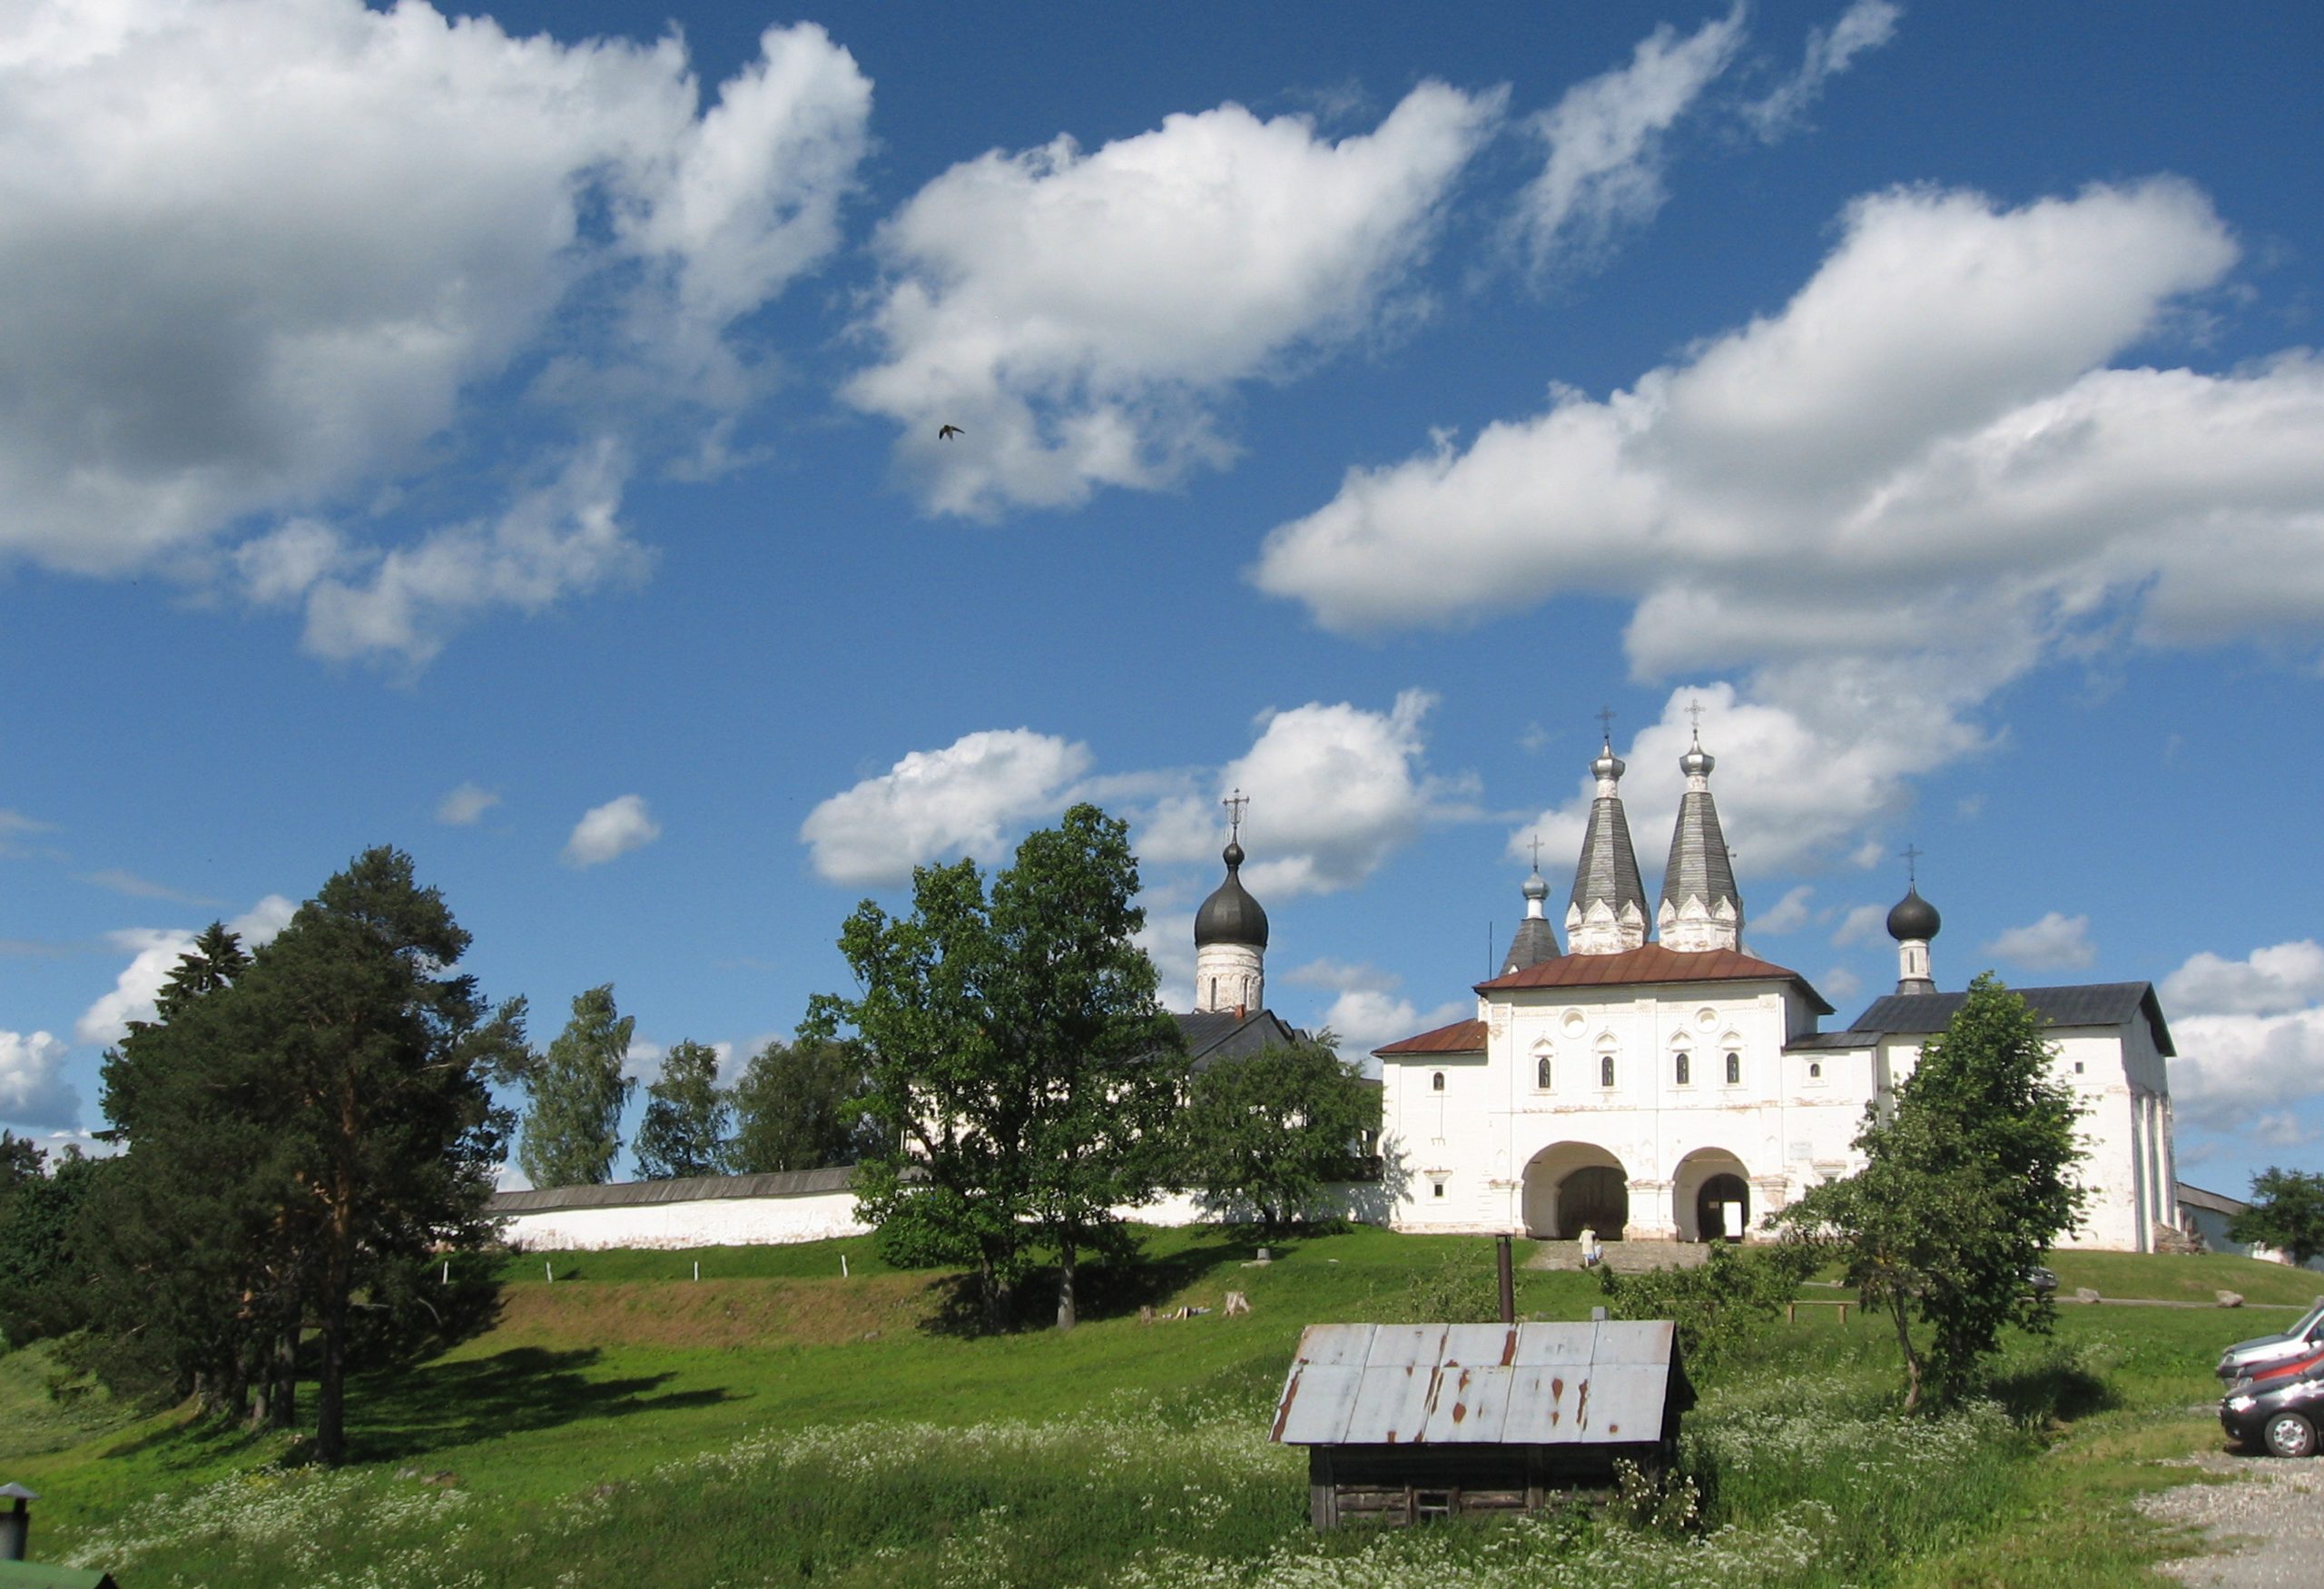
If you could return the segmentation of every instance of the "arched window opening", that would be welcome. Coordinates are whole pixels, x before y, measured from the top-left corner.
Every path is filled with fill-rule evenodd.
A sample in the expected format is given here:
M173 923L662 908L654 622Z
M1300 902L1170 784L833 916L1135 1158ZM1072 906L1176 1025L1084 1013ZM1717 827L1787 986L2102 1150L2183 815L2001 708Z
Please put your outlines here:
M1615 1061L1613 1056L1610 1054L1600 1057L1600 1086L1606 1088L1612 1088L1615 1083Z
M1741 1080L1741 1060L1738 1052L1729 1051L1725 1056L1726 1082L1729 1085L1740 1084Z
M1810 1061L1808 1068L1808 1075L1811 1080L1821 1079L1821 1066L1819 1061Z
M1536 1057L1536 1090L1546 1091L1551 1090L1553 1071L1551 1057L1546 1054Z
M1443 1092L1445 1088L1445 1074L1441 1071L1433 1073L1432 1083L1433 1091Z
M1691 1081L1691 1066L1690 1054L1685 1051L1679 1051L1675 1057L1675 1083L1680 1086L1689 1085Z

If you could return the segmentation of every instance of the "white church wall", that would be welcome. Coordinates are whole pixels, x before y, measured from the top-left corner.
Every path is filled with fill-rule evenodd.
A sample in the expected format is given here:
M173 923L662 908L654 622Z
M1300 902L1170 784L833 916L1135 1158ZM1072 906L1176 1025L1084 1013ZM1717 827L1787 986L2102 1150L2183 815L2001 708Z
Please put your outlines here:
M2052 1074L2071 1086L2083 1114L2076 1126L2084 1146L2076 1180L2090 1192L2081 1226L2058 1240L2060 1248L2142 1252L2154 1251L2157 1228L2177 1223L2165 1059L2153 1043L2152 1030L2142 1018L2123 1027L2048 1028L2043 1037L2056 1048ZM1909 1076L1918 1061L1922 1037L1901 1037L1883 1044L1894 1083Z
M529 1249L683 1248L702 1247L790 1244L866 1234L872 1228L855 1219L853 1191L842 1189L784 1197L704 1199L694 1200L545 1209L509 1216L504 1229L505 1239Z
M724 1246L786 1245L869 1234L872 1228L854 1218L854 1193L842 1189L789 1196L727 1197L656 1203L577 1207L520 1213L506 1219L504 1240L527 1250L679 1249ZM1329 1182L1302 1212L1309 1219L1385 1224L1390 1215L1390 1195L1380 1181ZM1196 1194L1175 1190L1150 1203L1124 1206L1112 1210L1122 1219L1148 1225L1176 1228L1214 1221L1223 1217ZM1248 1217L1248 1211L1227 1209L1226 1215Z

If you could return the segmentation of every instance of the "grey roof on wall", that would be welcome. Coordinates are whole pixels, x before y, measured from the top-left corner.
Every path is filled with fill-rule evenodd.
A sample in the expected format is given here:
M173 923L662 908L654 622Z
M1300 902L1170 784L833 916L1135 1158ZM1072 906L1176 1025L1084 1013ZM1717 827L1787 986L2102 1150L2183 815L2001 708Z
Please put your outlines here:
M687 1178L497 1192L487 1201L487 1213L500 1216L571 1209L645 1205L733 1198L781 1198L844 1190L852 1185L854 1172L851 1166L800 1171L734 1176Z
M2049 1025L2069 1028L2122 1026L2142 1018L2148 1023L2158 1052L2170 1057L2176 1052L2152 983L2140 982L2013 990ZM1967 998L1966 992L1919 994L1892 994L1877 999L1851 1025L1851 1032L1870 1035L1929 1033L1944 1030Z
M1184 1036L1191 1069L1198 1072L1218 1061L1246 1058L1268 1047L1291 1045L1307 1036L1269 1011L1262 1010L1238 1016L1231 1011L1179 1013L1173 1016Z
M1660 896L1661 902L1679 908L1689 897L1700 898L1708 907L1722 898L1735 902L1739 915L1740 902L1713 798L1708 791L1689 791L1683 794L1667 864Z
M2246 1211L2252 1206L2246 1201L2192 1186L2183 1181L2175 1184L2175 1199L2181 1206L2230 1215Z

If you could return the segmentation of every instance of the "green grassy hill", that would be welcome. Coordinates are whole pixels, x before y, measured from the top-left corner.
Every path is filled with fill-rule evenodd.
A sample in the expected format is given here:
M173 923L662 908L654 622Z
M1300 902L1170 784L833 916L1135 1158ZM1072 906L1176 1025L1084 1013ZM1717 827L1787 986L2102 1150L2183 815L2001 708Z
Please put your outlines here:
M2221 1287L2245 1294L2247 1309L2063 1307L2056 1337L2014 1344L1990 1404L1940 1421L1894 1418L1894 1348L1884 1326L1817 1308L1771 1328L1752 1359L1709 1377L1687 1440L1699 1524L1675 1535L1580 1514L1514 1529L1438 1528L1394 1537L1315 1536L1306 1529L1304 1454L1265 1443L1265 1413L1306 1322L1423 1317L1446 1283L1489 1284L1491 1242L1357 1231L1275 1244L1279 1260L1257 1268L1246 1238L1210 1231L1147 1232L1147 1264L1097 1290L1098 1317L1075 1330L975 1338L950 1332L947 1278L888 1270L863 1242L680 1252L534 1254L510 1259L497 1327L436 1361L360 1383L351 1406L355 1464L335 1474L276 1467L282 1447L162 1416L84 1438L115 1415L100 1403L58 1407L42 1391L54 1363L37 1349L0 1357L0 1474L39 1490L34 1555L108 1566L128 1585L775 1584L1642 1583L2103 1582L2137 1575L2158 1545L2119 1497L2168 1476L2146 1459L2217 1442L2210 1367L2221 1343L2272 1327L2318 1290L2319 1277L2232 1258L2059 1255L2063 1288L2205 1303ZM1520 1271L1521 1314L1579 1319L1600 1298L1590 1276ZM1138 1306L1212 1308L1206 1316L1140 1324ZM1247 1318L1216 1312L1230 1288L1250 1297Z

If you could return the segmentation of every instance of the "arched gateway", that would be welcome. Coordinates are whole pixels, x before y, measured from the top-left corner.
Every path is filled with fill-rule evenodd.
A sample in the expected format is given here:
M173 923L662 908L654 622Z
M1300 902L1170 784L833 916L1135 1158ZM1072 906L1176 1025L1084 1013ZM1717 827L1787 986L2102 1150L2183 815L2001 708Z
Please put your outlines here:
M1538 1152L1526 1167L1523 1182L1523 1210L1528 1234L1540 1239L1574 1239L1585 1227L1594 1230L1601 1240L1620 1240L1629 1219L1628 1173L1620 1160L1608 1150L1592 1143L1561 1142Z
M1689 1154L1680 1162L1673 1180L1673 1209L1679 1223L1679 1235L1682 1240L1741 1240L1748 1229L1753 1212L1746 1168L1735 1155L1723 1150L1703 1149Z

